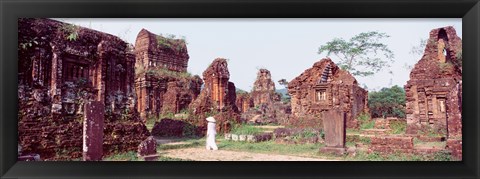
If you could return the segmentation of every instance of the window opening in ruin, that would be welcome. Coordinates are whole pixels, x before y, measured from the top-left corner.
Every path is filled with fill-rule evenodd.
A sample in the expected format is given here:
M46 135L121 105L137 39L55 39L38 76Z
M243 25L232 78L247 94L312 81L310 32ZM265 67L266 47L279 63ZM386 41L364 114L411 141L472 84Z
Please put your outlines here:
M66 81L75 82L79 80L84 80L88 79L88 64L80 63L79 62L72 59L66 59L63 65L63 70L64 70L63 74Z
M438 108L440 112L445 113L446 111L445 103L445 99L441 98L437 100L439 101L438 105Z
M320 101L324 101L327 100L327 96L326 91L325 89L320 89L316 91L316 100L320 102Z
M449 57L448 56L447 51L448 37L445 30L443 29L441 29L438 34L437 41L438 55L438 59L440 62L445 63Z

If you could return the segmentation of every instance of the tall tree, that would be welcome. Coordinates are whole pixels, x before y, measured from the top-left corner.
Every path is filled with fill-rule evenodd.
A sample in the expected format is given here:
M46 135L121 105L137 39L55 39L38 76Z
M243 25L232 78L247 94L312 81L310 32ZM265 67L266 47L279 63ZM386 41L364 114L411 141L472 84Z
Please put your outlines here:
M320 54L326 52L327 56L334 54L339 60L337 63L341 68L348 71L356 76L368 76L380 71L382 69L390 66L393 61L394 55L387 45L381 42L381 40L390 37L385 33L381 33L374 31L363 32L353 37L347 41L342 38L335 38L320 47L318 53Z

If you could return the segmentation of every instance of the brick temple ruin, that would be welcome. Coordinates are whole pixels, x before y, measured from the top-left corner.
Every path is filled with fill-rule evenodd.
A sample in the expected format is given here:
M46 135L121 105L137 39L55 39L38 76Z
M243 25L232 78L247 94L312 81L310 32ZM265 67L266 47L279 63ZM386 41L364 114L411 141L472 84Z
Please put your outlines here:
M462 126L462 73L461 62L462 40L458 37L454 28L450 26L431 30L425 49L424 54L412 70L410 74L410 79L404 87L406 92L406 98L407 134L425 134L429 133L438 134L450 138L461 138L462 134L461 130Z
M239 121L239 111L236 105L236 88L234 83L229 81L230 77L227 60L223 58L216 58L203 73L204 87L198 97L189 107L193 110L193 114L198 115L197 121L200 123L200 126L205 126L206 124L205 118L209 115L213 115L217 121L217 131L228 131L230 123Z
M277 93L269 69L259 69L251 92L237 92L234 83L230 81L227 59L216 58L203 73L203 78L187 74L189 56L185 40L162 37L143 29L139 32L134 47L115 36L90 29L48 19L20 18L18 22L18 146L19 160L69 160L73 159L100 160L110 154L137 150L140 158L156 159L156 140L149 135L154 133L158 136L184 136L186 128L196 135L203 135L206 131L206 117L213 116L217 121L217 133L229 132L233 123L252 121L263 124L274 123L283 125L293 131L320 127L324 130L326 147L319 151L340 153L349 152L345 142L356 142L355 149L383 154L402 153L428 154L446 150L456 159L462 159L462 75L461 56L462 44L453 27L445 27L432 30L423 56L411 71L410 79L404 87L406 92L406 134L390 134L389 123L397 124L405 121L385 120L375 122L374 129L359 130L361 134L346 134L346 128L358 128L357 114L368 111L368 92L360 87L354 77L346 71L342 70L328 57L320 60L288 84L288 92L291 97L290 103L281 101L281 96ZM178 113L188 117L180 119L165 119L156 123L150 134L145 125L146 118ZM442 148L415 146L414 139L420 141L446 142ZM362 146L361 135L370 135L368 146Z
M142 140L146 139L149 133L144 124L140 121L136 107L136 97L134 89L134 68L135 58L131 46L119 38L112 35L81 27L48 19L37 19L23 18L18 20L18 38L19 42L18 55L18 92L19 106L18 119L19 142L24 154L37 153L44 159L79 158L82 154L82 122L84 114L83 104L90 101L100 102L105 108L104 114L106 123L104 125L103 153L108 154L113 152L134 150Z
M137 37L135 47L135 53L137 73L135 80L135 86L138 99L138 109L142 118L145 120L149 116L157 116L161 114L170 113L174 114L187 109L191 102L195 100L199 94L203 81L199 76L191 76L187 73L188 61L189 57L185 41L181 39L172 39L157 35L150 32L142 28Z
M277 124L283 122L288 121L289 116L290 112L290 105L282 103L280 94L276 92L275 84L271 77L271 72L266 69L260 69L257 73L257 77L253 85L252 91L249 93L239 93L238 97L240 100L237 99L237 107L241 108L242 114L242 118L252 123L261 123L259 124L275 123Z
M272 80L270 71L266 69L260 69L257 74L257 77L255 82L251 93L253 100L254 106L260 106L263 104L270 104L274 102L274 101L278 101L280 100L280 96L274 91L276 91L275 84Z
M362 112L368 111L367 101L368 99L368 92L359 86L355 78L348 72L340 69L330 58L325 58L313 64L313 67L306 70L299 76L293 79L288 85L288 92L291 97L291 101L292 113L295 117L300 119L305 118L320 118L322 111L333 109L337 109L346 112L346 122L347 128L358 128L358 123L355 117Z

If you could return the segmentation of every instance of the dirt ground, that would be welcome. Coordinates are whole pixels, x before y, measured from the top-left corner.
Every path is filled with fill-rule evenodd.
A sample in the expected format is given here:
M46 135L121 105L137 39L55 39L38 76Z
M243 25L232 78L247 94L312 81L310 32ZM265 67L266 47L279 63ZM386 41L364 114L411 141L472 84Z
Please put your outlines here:
M215 151L211 150L207 150L203 147L196 147L194 148L190 148L176 149L161 151L159 155L175 158L179 158L188 160L201 161L333 161L331 160L321 159L315 158L311 158L292 156L282 155L264 154L244 152L234 151L221 150L221 149Z
M334 160L314 158L303 157L283 155L271 154L265 154L246 152L237 151L225 150L220 149L215 151L211 150L206 150L204 146L174 149L159 151L159 154L162 156L187 160L200 161L334 161ZM189 142L179 141L178 139L157 137L156 140L159 145L178 145L189 144Z

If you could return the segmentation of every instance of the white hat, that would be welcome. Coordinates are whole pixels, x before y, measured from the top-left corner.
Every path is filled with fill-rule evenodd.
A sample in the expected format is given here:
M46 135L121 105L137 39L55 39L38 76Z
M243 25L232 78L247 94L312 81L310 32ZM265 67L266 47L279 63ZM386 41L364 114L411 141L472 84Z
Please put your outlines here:
M216 121L213 117L209 116L211 117L206 118L207 121L212 122L216 122Z

